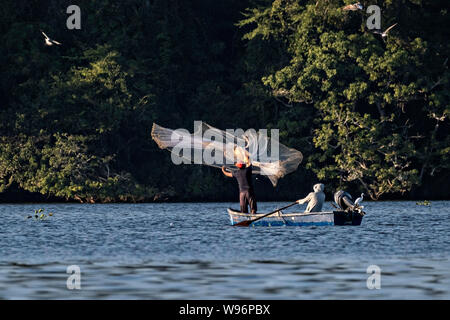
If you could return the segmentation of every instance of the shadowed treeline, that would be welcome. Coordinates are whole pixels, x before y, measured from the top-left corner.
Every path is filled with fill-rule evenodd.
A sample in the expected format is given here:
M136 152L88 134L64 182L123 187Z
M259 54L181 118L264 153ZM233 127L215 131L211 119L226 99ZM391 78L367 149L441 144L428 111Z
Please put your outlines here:
M372 1L363 5L378 4L382 11L382 29L397 23L384 40L365 28L366 10L346 11L339 9L352 1L141 0L98 0L94 1L20 0L1 1L0 26L0 201L70 200L88 202L137 201L235 200L237 189L234 181L224 178L218 169L191 165L173 166L168 152L159 149L149 136L153 122L169 128L185 128L192 132L194 120L202 120L218 128L280 128L280 142L301 151L305 157L298 171L280 180L275 190L264 176L254 181L258 200L294 200L306 194L318 180L326 184L327 196L339 187L355 192L365 192L374 199L395 198L449 198L449 74L448 70L449 40L447 1ZM66 9L71 3L81 7L81 30L68 30ZM41 30L63 45L46 47Z

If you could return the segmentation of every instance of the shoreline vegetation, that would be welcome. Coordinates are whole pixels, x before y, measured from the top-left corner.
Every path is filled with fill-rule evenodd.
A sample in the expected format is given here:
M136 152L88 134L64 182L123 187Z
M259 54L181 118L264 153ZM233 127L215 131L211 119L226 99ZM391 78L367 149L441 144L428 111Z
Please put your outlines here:
M81 202L85 203L203 201L237 201L236 182L222 178L220 170L197 165L173 165L168 151L160 150L150 136L153 122L172 129L185 128L192 133L194 120L201 120L221 129L279 129L280 143L301 151L304 158L298 169L280 180L275 189L265 177L254 177L256 196L259 201L295 200L309 193L316 182L324 183L328 200L336 190L343 189L354 195L364 192L371 200L450 200L450 116L449 28L443 28L449 21L447 0L371 1L381 7L382 30L395 25L384 38L366 28L366 10L346 11L341 8L351 1L237 0L178 0L78 1L82 18L81 30L68 30L66 9L71 1L43 0L33 1L5 2L0 13L0 99L0 202ZM62 45L46 46L40 30L59 41Z
M92 204L131 203L212 203L221 202L225 203L232 202L238 202L238 196L237 194L226 197L223 196L210 198L181 198L169 197L166 195L157 195L153 198L141 199L131 199L127 201L96 201L90 198L86 201L74 199L68 199L51 196L46 196L39 193L33 193L21 190L17 190L15 191L9 191L0 194L0 204L22 204L41 203L45 204L56 203L73 203ZM450 199L444 196L442 197L437 196L424 198L399 195L392 195L376 201L415 201L417 205L422 205L426 206L431 205L433 201L447 201ZM290 202L303 195L298 195L296 198L294 194L291 198L277 194L279 196L266 197L262 196L264 192L260 192L261 197L257 198L259 202ZM326 202L332 202L333 196L332 192L326 192ZM365 202L374 201L370 199L366 199Z

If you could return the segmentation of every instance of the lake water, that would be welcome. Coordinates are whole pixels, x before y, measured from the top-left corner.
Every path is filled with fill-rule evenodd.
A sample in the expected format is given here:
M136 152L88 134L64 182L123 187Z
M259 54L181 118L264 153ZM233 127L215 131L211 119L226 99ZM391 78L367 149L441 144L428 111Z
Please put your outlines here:
M430 206L420 206L413 202L364 202L366 214L361 226L238 228L230 226L226 208L238 204L220 203L129 204L0 204L0 299L284 299L450 299L450 201L432 201ZM76 265L80 268L81 290L69 290L66 285L68 265ZM366 271L371 264L381 268L380 289L369 290L366 283L370 275ZM54 212L54 216L42 221L25 218L39 208ZM288 203L258 203L260 210L266 212ZM324 209L331 210L331 206L327 203Z

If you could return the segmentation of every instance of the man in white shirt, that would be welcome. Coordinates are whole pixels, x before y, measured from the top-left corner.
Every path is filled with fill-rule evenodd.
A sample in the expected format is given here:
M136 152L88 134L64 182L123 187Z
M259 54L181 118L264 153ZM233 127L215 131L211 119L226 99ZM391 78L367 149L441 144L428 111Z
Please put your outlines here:
M321 212L325 199L324 186L323 184L319 183L320 184L315 184L313 187L314 192L309 193L304 199L297 200L298 205L299 204L303 204L307 202L308 202L307 208L306 208L305 212Z

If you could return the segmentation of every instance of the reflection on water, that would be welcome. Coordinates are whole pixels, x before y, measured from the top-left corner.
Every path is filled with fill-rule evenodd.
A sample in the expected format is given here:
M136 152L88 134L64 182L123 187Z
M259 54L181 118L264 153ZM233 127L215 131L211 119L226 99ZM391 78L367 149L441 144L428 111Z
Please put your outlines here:
M450 299L450 262L449 258L450 232L450 202L436 201L429 207L418 206L413 202L366 202L367 215L360 227L317 227L239 228L229 227L225 209L230 205L221 203L195 204L138 204L92 205L63 204L33 205L1 205L2 218L0 224L0 299L7 299L225 299ZM66 267L77 264L81 269L81 290L68 290ZM378 265L381 269L381 290L369 290L365 283L370 275L365 272L369 265ZM54 216L44 222L24 218L39 207L55 212ZM261 211L267 211L284 203L261 203Z

